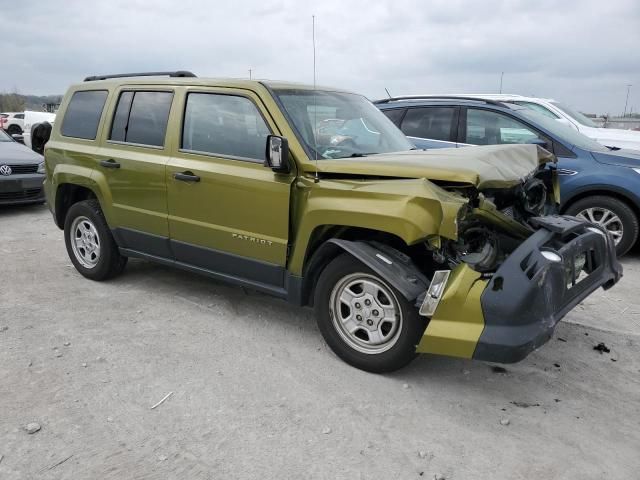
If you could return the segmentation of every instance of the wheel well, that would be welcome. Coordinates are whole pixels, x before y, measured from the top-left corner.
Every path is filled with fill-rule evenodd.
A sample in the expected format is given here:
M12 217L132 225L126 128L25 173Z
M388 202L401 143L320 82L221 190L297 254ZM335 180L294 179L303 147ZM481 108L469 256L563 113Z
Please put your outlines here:
M345 251L334 243L325 243L328 239L335 238L354 241L374 240L388 245L408 254L409 248L401 238L395 235L385 232L363 228L328 225L316 227L311 236L305 257L303 272L302 305L313 306L315 287L322 271L331 261Z
M88 199L97 198L94 192L90 188L72 184L63 184L58 187L56 195L55 216L56 223L59 228L63 230L66 215L71 206L76 203Z
M576 195L563 205L561 209L561 213L565 213L568 208L579 200L593 196L608 196L624 202L634 213L639 220L640 218L640 207L627 196L611 190L590 190Z

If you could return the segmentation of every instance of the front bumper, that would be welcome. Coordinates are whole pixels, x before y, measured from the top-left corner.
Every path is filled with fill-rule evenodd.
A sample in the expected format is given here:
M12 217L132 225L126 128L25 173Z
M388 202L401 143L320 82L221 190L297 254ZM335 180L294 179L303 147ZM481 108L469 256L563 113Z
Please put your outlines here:
M485 326L473 355L474 359L505 363L518 362L550 339L557 323L573 308L600 286L607 290L622 278L622 267L616 257L614 243L603 230L586 221L571 217L553 216L536 218L532 222L540 228L519 247L497 270L481 297ZM541 255L544 250L557 253L562 261L552 261ZM575 269L584 263L584 267L580 272Z
M539 229L517 248L488 280L464 264L459 265L452 273L444 294L417 348L418 352L436 353L501 363L513 363L521 360L550 339L557 323L574 307L599 287L610 288L622 277L622 268L616 258L615 247L606 232L588 222L574 217L548 216L531 220ZM557 254L544 256L543 251Z
M0 205L9 205L35 203L45 202L43 186L44 174L23 174L11 175L4 177L0 175Z

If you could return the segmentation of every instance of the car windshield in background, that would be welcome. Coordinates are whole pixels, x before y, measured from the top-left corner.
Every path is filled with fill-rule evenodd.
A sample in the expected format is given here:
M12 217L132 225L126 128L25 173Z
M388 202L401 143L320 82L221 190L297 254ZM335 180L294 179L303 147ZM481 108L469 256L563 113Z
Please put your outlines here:
M12 142L13 140L9 135L2 130L0 130L0 142Z
M581 113L570 108L560 103L556 102L551 102L552 105L561 110L572 118L579 123L585 126L595 128L599 128L599 126L590 119Z
M602 152L609 151L608 148L579 132L573 128L565 125L547 116L530 109L526 108L517 111L522 115L530 120L534 125L538 125L549 131L553 136L566 143L588 151L600 151Z
M310 158L327 159L346 158L410 150L414 147L391 121L369 101L360 95L340 92L313 90L284 89L274 91L297 130L297 136L305 148Z

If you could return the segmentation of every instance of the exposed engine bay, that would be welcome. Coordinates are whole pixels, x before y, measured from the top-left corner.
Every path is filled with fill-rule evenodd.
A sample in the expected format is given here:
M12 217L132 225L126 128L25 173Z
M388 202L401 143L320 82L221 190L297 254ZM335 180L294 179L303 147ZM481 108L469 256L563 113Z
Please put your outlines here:
M556 171L554 167L542 165L519 183L510 189L501 188L479 190L471 189L447 189L469 198L468 206L460 210L458 217L458 240L443 240L438 249L427 243L427 247L432 251L434 260L438 263L452 268L462 262L466 263L477 272L490 273L496 270L505 258L509 256L535 229L530 223L531 218L558 213L558 199L554 187Z

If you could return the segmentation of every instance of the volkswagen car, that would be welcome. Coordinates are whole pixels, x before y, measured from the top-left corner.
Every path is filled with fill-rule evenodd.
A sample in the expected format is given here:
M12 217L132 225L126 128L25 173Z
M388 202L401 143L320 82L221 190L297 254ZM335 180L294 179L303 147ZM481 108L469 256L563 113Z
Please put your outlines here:
M43 182L45 177L44 160L42 156L16 141L8 134L0 130L0 205L40 203L44 202Z

